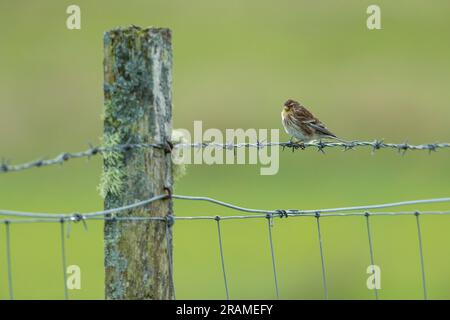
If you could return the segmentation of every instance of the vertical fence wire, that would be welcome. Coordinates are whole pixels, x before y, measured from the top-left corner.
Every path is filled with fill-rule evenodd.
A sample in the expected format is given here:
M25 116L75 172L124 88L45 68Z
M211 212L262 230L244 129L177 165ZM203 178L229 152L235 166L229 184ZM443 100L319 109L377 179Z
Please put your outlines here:
M424 263L423 249L421 231L419 216L420 214L421 213L417 212L415 213L417 226L418 236L419 249L421 264L422 282L423 288L424 300L427 300L427 294L426 281Z
M279 290L277 277L276 266L274 250L272 232L273 223L273 219L272 215L267 215L268 229L268 231L270 246L272 263L274 279L275 290L277 299L279 299Z
M65 242L65 232L64 219L60 219L60 228L61 248L62 269L63 273L64 289L64 299L67 300L69 299L67 283L67 273L66 275L67 269L66 257Z
M225 288L226 292L226 297L228 301L229 299L229 292L227 279L225 267L224 257L223 250L221 233L220 222L220 217L218 216L216 216L215 220L217 223L218 234L218 238L220 253L222 269L224 281Z
M13 284L12 275L12 261L11 254L10 227L10 223L9 221L5 221L6 241L6 252L7 264L8 280L8 284L9 294L10 300L14 300Z
M373 277L375 284L376 284L376 278L375 280L376 273L374 268L373 267L375 265L374 260L373 244L372 240L371 229L369 219L369 212L366 212L365 215L366 221L366 225L368 237L369 247L370 258L370 262L372 267ZM376 285L375 286L374 288L375 300L378 300L379 298L378 290Z
M325 264L323 251L322 234L321 236L320 220L319 222L320 217L320 213L318 211L315 216L316 218L318 235L319 247L320 254L321 260L322 276L323 282L324 296L325 300L328 300L328 290L326 276Z
M171 281L171 283L173 294L174 299L176 300L176 294L174 280L173 263L173 259L172 250L173 246L169 236L171 229L172 226L174 221L172 216L166 218L166 238L167 252L169 263L169 270Z

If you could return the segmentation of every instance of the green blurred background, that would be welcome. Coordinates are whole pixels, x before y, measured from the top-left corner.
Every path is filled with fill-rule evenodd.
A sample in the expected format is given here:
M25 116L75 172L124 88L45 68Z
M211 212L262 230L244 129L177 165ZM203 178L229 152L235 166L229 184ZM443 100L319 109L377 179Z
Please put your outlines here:
M313 110L337 135L349 139L384 139L390 142L424 143L450 140L450 59L449 1L377 1L382 13L382 30L369 31L366 27L366 9L373 1L237 1L142 1L2 1L0 8L0 156L14 163L86 148L88 142L98 143L102 130L102 34L110 28L132 24L170 27L173 31L174 67L174 127L192 129L193 120L202 120L205 128L281 128L280 117L281 104L288 98L298 99ZM374 155L367 149L348 152L328 149L325 155L309 149L302 152L282 152L280 158L280 172L273 176L259 176L259 166L240 165L218 166L189 166L188 174L174 186L177 194L211 196L243 206L268 209L289 208L307 209L368 204L449 196L449 150L430 155L426 152L411 152L402 156L391 150L381 150ZM101 158L90 160L74 160L61 167L49 167L0 176L0 208L28 211L61 212L102 210L102 201L97 190L101 169ZM13 284L16 299L62 299L63 289L58 224L12 225ZM382 269L380 299L421 299L422 295L418 242L414 215L397 217L374 217L372 221L375 261ZM275 298L266 221L223 221L223 242L231 299ZM281 299L322 299L323 293L315 219L306 217L276 220L273 231ZM370 262L364 217L322 218L324 249L330 299L373 299L374 293L366 288L366 269ZM175 282L178 298L197 299L220 299L225 297L214 221L179 222L175 225ZM102 223L90 222L87 233L81 225L73 225L67 244L68 264L80 265L82 273L82 290L70 290L71 299L103 299L103 256ZM422 216L425 264L429 298L450 299L449 216ZM176 215L225 215L233 212L213 205L175 201ZM0 225L0 298L8 299L4 237L5 227ZM71 3L81 6L82 30L66 30L66 9ZM403 208L439 210L450 209L448 204ZM289 138L280 130L282 141Z

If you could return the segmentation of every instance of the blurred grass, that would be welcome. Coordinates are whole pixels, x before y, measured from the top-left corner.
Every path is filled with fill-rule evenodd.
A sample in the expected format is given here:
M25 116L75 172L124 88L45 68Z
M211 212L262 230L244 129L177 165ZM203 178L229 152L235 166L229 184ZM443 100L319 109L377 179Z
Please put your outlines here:
M166 26L173 28L174 64L174 127L192 129L193 120L202 120L205 128L280 128L279 112L282 102L289 97L298 99L313 110L334 132L347 139L383 139L394 142L420 143L450 140L449 116L450 46L447 40L450 24L446 17L450 4L446 1L434 1L432 6L420 0L404 2L379 1L382 11L382 31L368 31L365 26L367 1L346 1L344 5L330 0L317 3L302 1L132 1L77 1L82 11L82 31L69 31L65 27L67 1L0 2L0 42L0 155L14 162L86 148L88 141L97 142L102 130L102 32L113 27L127 24ZM432 154L414 152L401 156L392 151L382 150L372 156L369 150L342 151L329 149L325 156L312 150L293 153L286 150L280 156L280 172L275 176L260 176L258 166L190 166L188 175L175 186L178 194L206 195L248 207L267 208L313 208L354 205L448 196L450 175L448 150ZM101 171L100 158L87 163L81 159L62 166L0 176L0 208L55 212L91 211L103 208L96 189ZM13 277L16 298L63 298L58 224L12 226ZM374 217L372 221L375 261L382 269L380 298L421 299L420 263L414 217ZM275 298L266 221L225 221L222 227L231 298ZM175 275L177 298L225 298L214 221L180 222L175 227ZM373 293L366 289L366 268L370 262L364 219L360 217L322 219L325 258L331 299L373 299ZM274 238L281 297L290 299L305 298L322 299L320 260L314 218L305 218L275 221ZM80 265L82 272L82 290L69 292L72 299L97 299L103 297L103 256L101 223L90 223L88 233L79 225L73 225L71 237L67 240L68 263ZM444 245L450 241L448 217L421 217L429 298L450 299L449 259ZM228 214L228 210L205 204L176 201L175 210L177 215ZM8 298L4 244L0 246L0 298ZM4 227L0 227L0 244L4 243ZM429 209L446 209L445 205L431 205Z

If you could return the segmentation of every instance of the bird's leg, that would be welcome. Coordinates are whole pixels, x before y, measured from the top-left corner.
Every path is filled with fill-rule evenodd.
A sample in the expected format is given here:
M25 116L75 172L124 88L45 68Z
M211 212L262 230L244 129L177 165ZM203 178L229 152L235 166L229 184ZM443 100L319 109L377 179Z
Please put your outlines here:
M293 151L294 153L295 147L293 140L293 136L291 136L289 140L289 147L293 148L292 149L292 153Z
M303 150L305 149L305 145L303 141L301 140L294 141L293 138L294 138L292 135L289 141L289 147L291 147L293 151L299 148L301 148Z
M302 140L298 140L294 142L295 145L303 150L306 148L306 147L303 141Z

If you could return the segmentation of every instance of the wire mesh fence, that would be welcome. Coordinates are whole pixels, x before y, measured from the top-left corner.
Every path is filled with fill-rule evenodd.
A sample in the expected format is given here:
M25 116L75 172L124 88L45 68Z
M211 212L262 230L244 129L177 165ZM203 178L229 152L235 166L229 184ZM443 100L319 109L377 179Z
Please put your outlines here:
M22 212L0 210L0 216L9 217L0 219L0 224L5 225L5 239L9 294L10 298L14 299L13 278L11 240L12 225L27 223L60 223L61 254L63 278L64 282L62 286L65 298L68 299L68 291L67 287L65 238L70 234L71 223L81 222L86 229L89 220L95 220L124 221L137 223L147 221L151 221L155 223L165 223L166 227L170 227L174 221L187 221L210 220L216 222L218 242L218 249L223 277L225 294L226 298L230 299L221 230L221 220L267 219L269 248L273 272L274 289L276 297L280 298L276 264L276 258L272 231L274 219L299 218L314 218L317 224L318 248L321 260L323 293L325 300L329 297L327 282L326 263L324 256L323 234L320 225L321 219L329 217L360 216L366 220L369 253L371 265L375 265L370 222L370 216L416 216L417 232L422 275L423 297L427 299L427 291L425 275L425 262L422 244L420 215L450 215L450 210L446 211L373 211L375 210L421 204L444 203L450 203L450 198L428 199L364 206L337 208L330 208L306 210L271 210L246 208L212 198L177 195L170 195L174 199L196 201L206 201L221 206L247 213L240 215L221 216L217 215L209 216L170 216L152 217L136 216L116 216L116 214L138 207L144 207L153 202L167 199L169 195L159 195L146 200L114 209L96 212L61 214ZM170 250L168 250L169 260L173 262ZM375 287L375 298L378 299L378 293Z
M323 231L321 227L321 220L330 217L361 216L365 221L369 256L371 265L375 265L376 261L374 256L373 233L371 226L371 219L375 216L414 216L416 220L418 251L420 258L421 279L424 299L428 298L420 217L424 215L450 215L450 210L434 211L415 210L405 211L385 210L399 207L440 203L450 203L450 197L446 198L425 199L370 205L333 208L303 209L264 209L244 207L209 197L181 195L168 193L157 195L140 201L116 208L100 211L80 213L25 212L8 210L0 210L0 224L4 225L5 235L4 241L6 256L9 299L14 299L14 272L11 261L14 254L12 250L11 235L14 231L13 224L60 223L61 264L64 282L61 286L65 299L69 298L66 269L67 265L65 237L70 236L71 223L81 223L87 230L89 221L108 221L142 223L140 222L163 223L169 229L175 221L184 221L192 223L201 220L209 220L215 222L217 230L217 248L223 280L225 298L230 299L229 286L226 268L226 259L223 247L221 223L226 220L267 219L267 234L273 277L274 294L278 298L282 298L279 288L277 269L277 258L274 247L273 225L274 219L311 218L315 219L320 259L323 294L323 299L329 299L329 293L327 279L327 265L324 253L326 246L323 241ZM136 208L145 208L153 202L162 201L170 198L176 200L208 202L217 206L231 209L242 214L230 215L208 215L186 216L172 215L150 216L135 216L119 215ZM450 148L450 143L413 145L405 144L391 144L375 141L376 142L322 143L308 143L303 147L314 147L321 151L325 148L339 147L347 150L359 147L369 146L374 150L385 148L395 149L403 152L407 150L420 150L435 151L440 148ZM92 147L88 150L76 153L64 153L52 159L34 161L17 165L9 165L4 162L0 169L3 173L59 164L71 159L89 157L111 151L111 149L100 147ZM297 150L299 148L294 142L284 143L230 144L214 144L214 147L231 149L245 147L249 148L254 147L258 148L276 146ZM127 144L115 147L114 150L125 152L139 148L167 148L163 144ZM170 264L170 275L173 280L173 261L172 252L168 248L167 253ZM174 147L181 147L202 148L211 144L183 144ZM374 287L374 299L379 299L378 289Z

